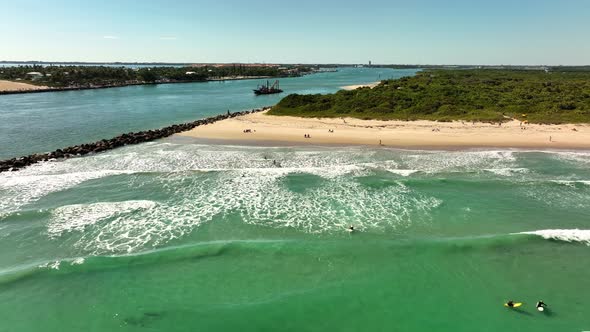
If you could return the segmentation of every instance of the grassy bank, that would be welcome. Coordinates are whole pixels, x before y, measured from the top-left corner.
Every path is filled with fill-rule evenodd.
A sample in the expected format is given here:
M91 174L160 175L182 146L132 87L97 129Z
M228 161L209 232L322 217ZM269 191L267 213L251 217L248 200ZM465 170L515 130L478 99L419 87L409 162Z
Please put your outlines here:
M458 70L448 70L427 70L419 73L415 76L383 81L376 88L361 88L351 91L340 91L334 94L322 95L290 95L281 100L268 114L308 117L352 117L364 119L432 120L441 121L463 120L470 121L504 121L510 117L536 123L590 123L590 72L586 71L497 70L490 69Z

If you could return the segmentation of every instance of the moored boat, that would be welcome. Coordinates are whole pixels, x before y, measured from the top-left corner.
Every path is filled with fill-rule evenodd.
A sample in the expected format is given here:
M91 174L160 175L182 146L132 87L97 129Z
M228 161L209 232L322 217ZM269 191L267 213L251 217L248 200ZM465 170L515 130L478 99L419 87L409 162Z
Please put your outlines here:
M279 85L279 81L277 79L271 86L270 84L268 80L267 79L266 85L260 85L255 89L253 90L256 95L273 94L280 93L284 91L280 89Z

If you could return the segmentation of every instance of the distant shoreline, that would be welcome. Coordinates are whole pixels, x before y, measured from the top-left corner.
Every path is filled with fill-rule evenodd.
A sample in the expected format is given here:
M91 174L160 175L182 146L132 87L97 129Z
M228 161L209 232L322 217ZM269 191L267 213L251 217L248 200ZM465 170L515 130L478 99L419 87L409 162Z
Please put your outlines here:
M242 80L268 79L273 78L278 78L280 77L262 76L251 76L245 77L231 77L213 78L205 80L187 81L175 81L153 82L133 82L121 84L106 85L86 86L53 87L39 86L27 83L23 83L12 81L0 80L0 95L26 94L33 93L58 92L69 91L89 90L115 88L131 86L153 85L168 84L204 83L211 82L216 82ZM10 88L10 86L18 87L19 89Z
M363 120L351 118L303 118L288 116L273 116L264 111L223 120L210 125L196 128L176 135L230 144L252 144L256 142L267 145L272 143L299 145L352 145L379 146L397 148L439 149L508 148L561 149L590 149L590 124L575 124L553 125L528 124L524 125L515 120L501 124L459 121L449 122L441 122L421 120L417 121L383 120Z

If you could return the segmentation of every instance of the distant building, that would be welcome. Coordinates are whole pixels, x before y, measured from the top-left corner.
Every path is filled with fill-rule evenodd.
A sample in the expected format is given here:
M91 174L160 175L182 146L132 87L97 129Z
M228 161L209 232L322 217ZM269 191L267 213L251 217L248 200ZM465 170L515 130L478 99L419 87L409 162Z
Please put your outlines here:
M38 72L29 72L25 74L27 75L27 77L32 80L36 80L41 78L45 76L42 73Z
M184 74L188 75L192 75L196 74L196 72L190 71L189 71Z

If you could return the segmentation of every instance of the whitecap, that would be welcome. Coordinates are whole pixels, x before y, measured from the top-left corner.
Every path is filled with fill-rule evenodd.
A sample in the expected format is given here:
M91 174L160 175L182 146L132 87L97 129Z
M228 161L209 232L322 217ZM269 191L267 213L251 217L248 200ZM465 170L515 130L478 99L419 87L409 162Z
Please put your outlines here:
M525 168L493 168L489 169L484 169L484 171L492 173L497 175L504 176L512 176L515 174L525 174L529 172L529 169Z
M589 185L590 187L590 180L553 180L551 181L558 184L562 184L571 187L575 187L575 184L580 183L580 184Z
M418 170L406 169L388 169L386 170L392 173L406 177L407 177L417 172L419 172Z
M590 246L590 230L570 229L547 229L545 230L540 230L527 232L515 233L518 234L527 234L540 236L545 239L550 239L563 241L570 242L580 242Z

